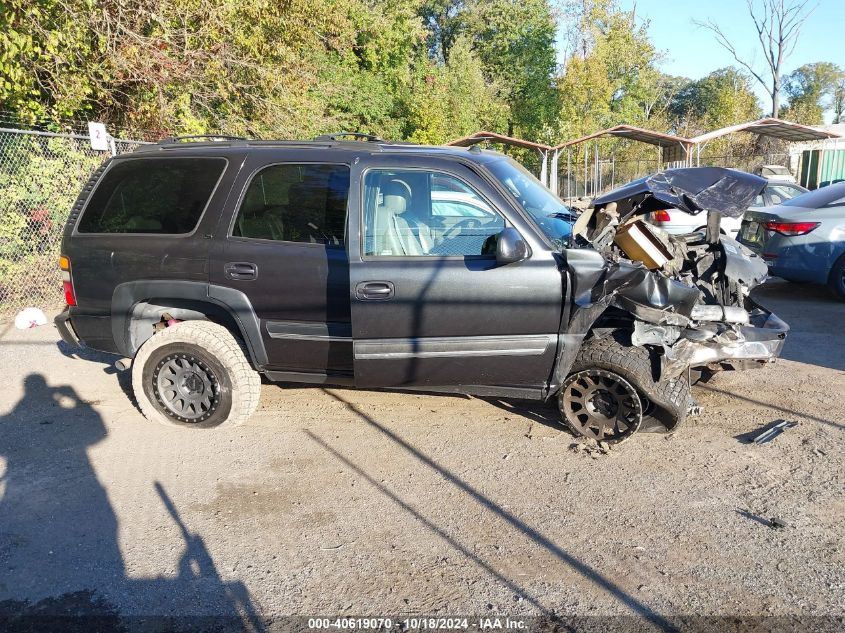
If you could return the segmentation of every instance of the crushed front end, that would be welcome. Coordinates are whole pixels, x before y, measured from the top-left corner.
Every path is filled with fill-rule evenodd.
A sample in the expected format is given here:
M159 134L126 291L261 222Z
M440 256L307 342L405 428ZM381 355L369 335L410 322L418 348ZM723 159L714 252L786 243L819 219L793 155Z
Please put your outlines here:
M754 175L721 168L672 169L635 182L599 198L580 216L573 229L573 245L561 253L566 261L571 308L563 333L573 349L575 342L585 347L593 339L625 332L624 342L629 350L646 349L653 366L652 377L620 373L636 385L645 402L652 400L660 408L660 395L669 381L690 381L720 370L757 368L775 360L781 352L789 328L782 320L755 302L749 292L767 278L767 266L763 260L733 240L719 233L720 214L739 215L766 183ZM708 212L707 231L673 237L641 220L646 213L673 207L691 213ZM662 415L652 416L666 429L672 429L694 406L686 386L687 412L676 402L668 402ZM556 378L566 385L565 376L585 364L571 351L569 359L563 353Z

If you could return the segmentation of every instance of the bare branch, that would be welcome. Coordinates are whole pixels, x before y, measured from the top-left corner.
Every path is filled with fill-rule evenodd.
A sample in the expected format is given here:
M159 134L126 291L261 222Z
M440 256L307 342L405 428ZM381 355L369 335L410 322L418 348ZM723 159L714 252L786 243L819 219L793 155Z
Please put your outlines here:
M736 47L727 37L721 28L712 19L705 22L694 21L694 23L711 31L717 43L727 50L733 57L735 61L744 67L762 85L766 88L772 100L772 116L777 116L778 111L781 77L783 64L795 49L802 27L817 5L808 9L810 0L792 0L787 4L786 0L746 0L747 9L757 35L757 39L768 67L767 78L754 68L754 64L741 56Z

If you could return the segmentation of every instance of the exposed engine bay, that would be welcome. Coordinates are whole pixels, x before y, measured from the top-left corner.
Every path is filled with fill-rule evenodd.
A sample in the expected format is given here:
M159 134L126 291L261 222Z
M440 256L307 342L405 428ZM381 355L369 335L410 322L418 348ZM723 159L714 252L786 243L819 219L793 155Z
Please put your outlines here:
M683 377L688 381L693 370L700 376L721 370L756 368L778 358L789 326L750 299L750 290L767 279L766 262L733 240L719 233L720 214L741 215L754 196L764 187L766 181L750 174L722 168L671 169L635 182L594 200L593 206L582 213L573 227L573 245L562 252L567 262L573 309L569 318L568 335L579 341L623 328L630 333L630 346L647 348L659 364L654 377L654 385ZM707 230L674 237L642 220L646 213L671 207L694 213L708 212ZM639 384L640 391L649 396L650 385ZM671 420L663 426L671 428Z

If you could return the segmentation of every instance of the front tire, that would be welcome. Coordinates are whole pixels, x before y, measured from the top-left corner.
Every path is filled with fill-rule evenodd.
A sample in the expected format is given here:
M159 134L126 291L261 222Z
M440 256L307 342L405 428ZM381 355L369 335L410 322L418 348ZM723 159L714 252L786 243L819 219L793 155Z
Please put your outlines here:
M641 420L636 423L630 422L612 429L611 437L604 439L611 443L625 441L638 430L653 430L658 427L672 432L686 420L690 404L690 386L686 376L658 381L658 360L648 349L630 344L630 333L623 330L617 330L607 335L589 339L581 347L571 368L569 380L564 382L565 387L572 385L571 378L580 372L601 370L620 377L635 388L640 398ZM565 406L573 400L572 394L562 389L558 401L561 414L566 425L576 434L593 437L592 432L584 433L584 426L571 406ZM622 394L626 390L614 388L618 393Z
M246 421L257 408L260 394L260 376L251 367L242 343L225 328L209 321L187 321L171 326L147 340L138 351L132 366L132 386L139 407L146 418L168 426L178 426L194 428L209 428L239 425Z

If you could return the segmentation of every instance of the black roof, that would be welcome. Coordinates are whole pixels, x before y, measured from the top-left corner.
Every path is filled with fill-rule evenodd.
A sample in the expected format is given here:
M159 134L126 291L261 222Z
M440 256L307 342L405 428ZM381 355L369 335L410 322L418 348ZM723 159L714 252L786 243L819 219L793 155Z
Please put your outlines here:
M246 151L276 151L284 149L335 151L341 153L370 154L383 154L392 153L434 155L467 158L476 162L485 162L502 158L502 154L496 151L450 146L419 145L408 143L373 142L316 139L311 141L289 140L255 140L226 138L219 140L189 141L170 140L159 143L143 145L130 154L124 154L123 157L140 154L162 153L201 154L211 149L215 155Z

